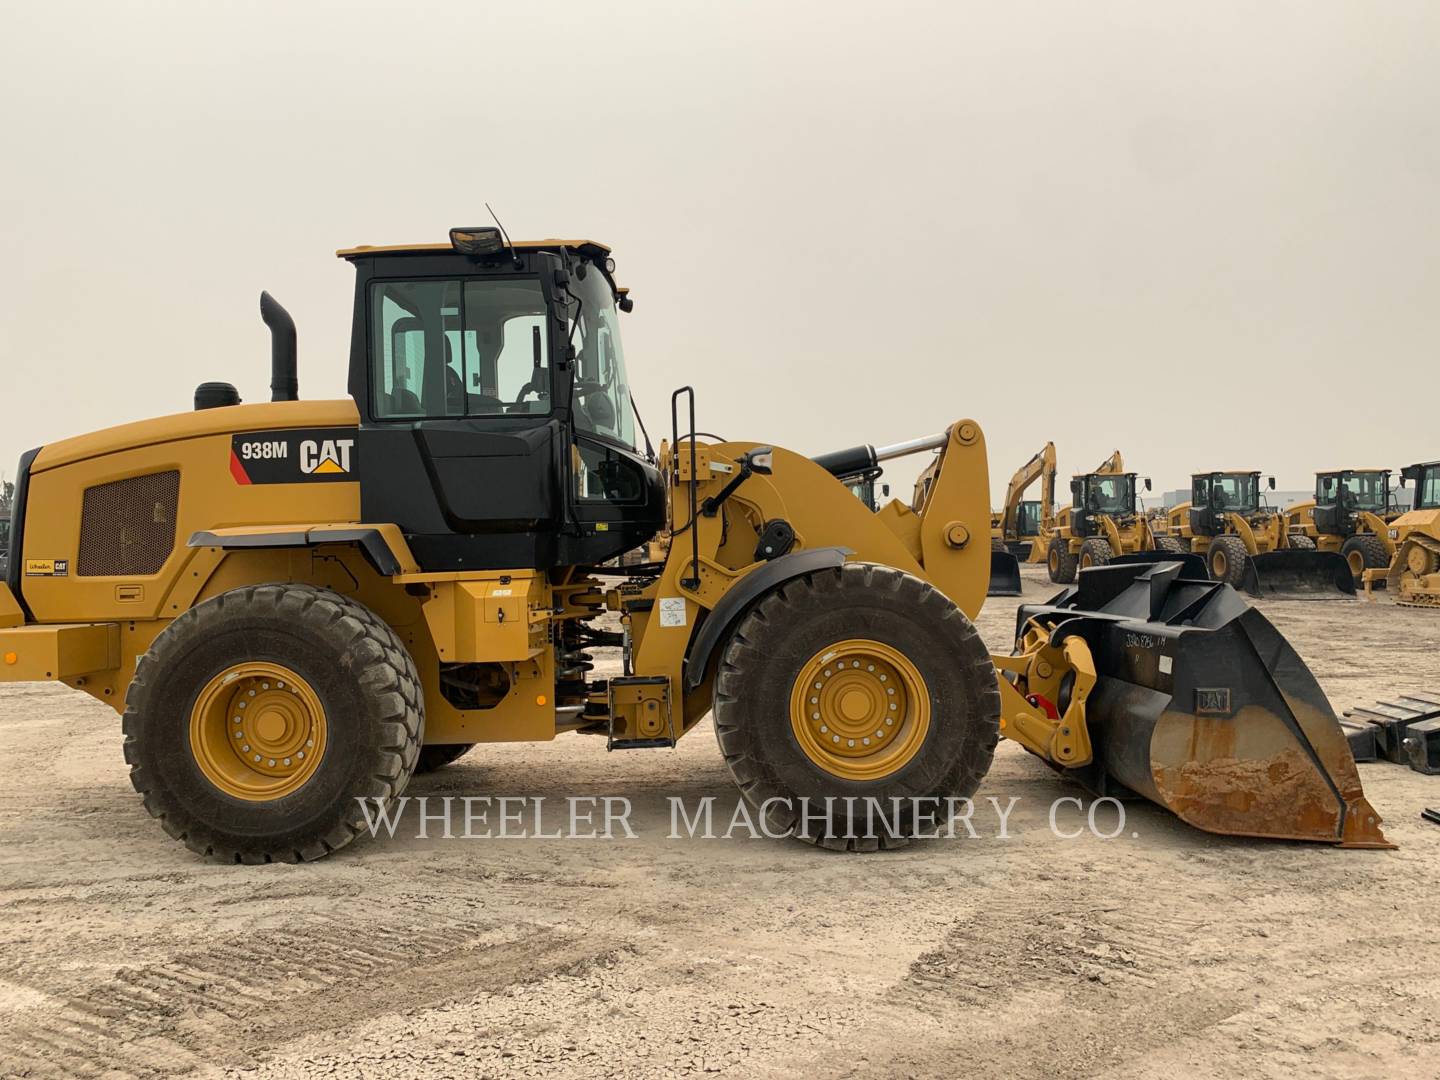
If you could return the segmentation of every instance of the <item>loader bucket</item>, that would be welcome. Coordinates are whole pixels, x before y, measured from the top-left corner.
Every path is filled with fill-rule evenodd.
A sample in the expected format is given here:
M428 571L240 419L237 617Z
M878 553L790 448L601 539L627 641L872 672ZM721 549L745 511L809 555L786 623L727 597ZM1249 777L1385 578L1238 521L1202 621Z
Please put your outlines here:
M1247 559L1242 588L1253 597L1275 599L1332 599L1355 598L1356 592L1352 572L1346 559L1338 553L1303 550L1287 550L1254 555Z
M1099 795L1138 794L1164 807L1194 827L1218 834L1331 842L1347 847L1390 848L1379 828L1380 819L1364 797L1355 763L1337 717L1307 666L1273 625L1228 585L1182 575L1181 563L1112 565L1082 572L1077 583L1045 605L1023 605L1018 612L1020 628L1033 618L1049 631L1052 646L1075 634L1083 637L1095 662L1096 681L1086 704L1086 720L1095 753L1090 765L1064 770Z
M1022 595L1022 585L1018 560L1016 556L1006 551L991 550L990 578L987 596L995 597L1016 596Z

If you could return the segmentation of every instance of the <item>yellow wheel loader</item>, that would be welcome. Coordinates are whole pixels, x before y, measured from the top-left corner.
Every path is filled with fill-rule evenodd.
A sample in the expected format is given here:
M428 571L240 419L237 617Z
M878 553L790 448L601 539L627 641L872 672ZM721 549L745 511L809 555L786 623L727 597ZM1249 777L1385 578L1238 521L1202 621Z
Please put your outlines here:
M1287 508L1289 546L1296 550L1314 549L1339 554L1346 559L1355 583L1360 584L1366 569L1387 569L1395 552L1395 545L1388 535L1388 523L1400 513L1391 494L1391 471L1384 469L1352 469L1316 473L1314 500Z
M1406 606L1440 608L1440 461L1413 465L1402 470L1402 484L1414 481L1415 491L1410 509L1389 523L1386 537L1395 547L1395 553L1384 575L1387 586L1398 603ZM1378 577L1383 571L1370 570L1366 574L1367 591L1374 577Z
M1077 571L1121 561L1153 561L1152 552L1184 559L1180 543L1152 532L1148 516L1139 506L1136 474L1123 471L1123 462L1118 450L1096 471L1071 478L1072 506L1062 509L1047 537L1047 568L1051 581L1061 584L1074 582ZM1143 480L1148 491L1150 479Z
M1210 576L1254 596L1287 599L1354 598L1356 588L1346 559L1336 552L1320 551L1301 531L1291 532L1286 513L1266 505L1261 498L1261 474L1257 471L1216 471L1192 474L1192 499L1170 509L1168 535L1179 540L1185 549L1203 557ZM1274 476L1268 478L1269 489L1274 490Z
M261 312L272 333L272 401L245 405L229 383L202 384L194 410L54 442L21 458L10 574L0 593L0 679L60 681L119 710L132 783L166 831L203 856L239 862L316 859L353 841L371 814L391 812L417 767L440 765L475 744L587 734L612 751L670 748L711 712L722 757L765 828L830 848L872 850L933 833L978 788L1002 734L1097 793L1145 796L1208 831L1386 847L1335 715L1305 665L1267 621L1221 584L1185 578L1178 563L1097 568L1048 604L1019 608L1013 655L990 656L971 621L984 601L990 556L986 449L972 420L884 453L933 452L913 507L894 500L872 513L840 481L844 462L885 456L866 446L815 460L766 443L700 440L689 388L672 395L670 442L652 455L628 391L619 315L633 308L606 246L587 241L510 242L498 228L454 229L448 244L342 250L356 274L348 398L299 400L293 321L266 295ZM669 530L663 563L624 567L616 557ZM621 675L594 677L595 651L615 650Z

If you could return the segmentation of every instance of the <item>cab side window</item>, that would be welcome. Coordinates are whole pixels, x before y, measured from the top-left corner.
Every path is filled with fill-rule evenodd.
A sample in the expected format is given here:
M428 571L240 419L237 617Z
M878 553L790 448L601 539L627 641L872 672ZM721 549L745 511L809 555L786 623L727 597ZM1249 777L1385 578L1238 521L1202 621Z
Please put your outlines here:
M545 300L538 280L504 278L485 280L418 280L374 283L371 288L371 414L380 419L462 418L551 412L550 378Z

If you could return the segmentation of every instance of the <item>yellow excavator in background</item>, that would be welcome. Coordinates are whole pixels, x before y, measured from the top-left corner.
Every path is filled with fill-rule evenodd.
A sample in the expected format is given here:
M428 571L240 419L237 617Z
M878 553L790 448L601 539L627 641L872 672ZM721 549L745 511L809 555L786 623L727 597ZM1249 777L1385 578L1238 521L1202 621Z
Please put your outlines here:
M1034 563L1043 562L1042 534L1045 529L1054 527L1054 493L1057 468L1056 452L1053 442L1047 442L1044 447L1016 471L1008 485L1003 508L992 515L992 542L997 549L1007 550L1018 559ZM1038 479L1041 484L1041 499L1025 501L1024 494Z
M1365 572L1366 593L1381 575L1397 603L1414 607L1440 608L1440 460L1412 465L1402 470L1401 485L1414 481L1415 491L1409 510L1388 523L1386 537L1396 548L1387 569L1370 569Z
M1294 549L1313 547L1320 551L1338 553L1347 560L1355 583L1360 583L1366 570L1388 568L1395 553L1395 545L1388 535L1389 522L1401 513L1391 494L1391 469L1347 469L1316 473L1314 499L1288 507L1286 511L1290 547Z
M942 432L879 450L866 444L813 458L754 441L699 441L693 389L672 394L670 441L658 456L636 428L618 324L633 306L607 246L580 239L512 243L498 228L452 229L449 243L341 251L356 273L347 398L300 400L293 320L266 294L260 311L272 334L272 401L245 405L230 383L202 383L192 412L135 422L51 443L21 457L8 578L0 590L0 681L56 680L122 712L123 752L146 810L192 851L226 863L315 860L353 841L376 816L389 815L416 770L441 767L475 744L587 735L611 751L671 748L709 714L724 762L765 831L834 849L875 850L937 833L979 787L1002 735L1097 794L1146 797L1200 828L1222 833L1388 848L1337 719L1313 675L1276 629L1226 585L1184 577L1180 562L1098 567L1046 604L1019 606L1012 653L990 655L976 628L990 566L988 466L981 426L962 418ZM912 506L895 499L871 512L840 481L905 453L932 453ZM663 563L616 564L664 530ZM595 677L597 650L613 651L619 675Z
M1262 501L1260 472L1255 470L1205 472L1192 475L1192 499L1169 509L1167 533L1187 550L1203 557L1211 577L1255 596L1314 599L1355 597L1355 585L1346 559L1336 552L1317 551L1315 543L1298 531L1292 533L1286 513ZM1267 485L1272 491L1276 483L1271 475Z

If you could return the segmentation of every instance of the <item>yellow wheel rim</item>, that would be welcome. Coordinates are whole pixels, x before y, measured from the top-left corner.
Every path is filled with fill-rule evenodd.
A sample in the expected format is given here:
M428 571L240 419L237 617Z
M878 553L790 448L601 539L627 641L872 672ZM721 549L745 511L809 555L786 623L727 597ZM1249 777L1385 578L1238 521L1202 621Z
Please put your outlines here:
M1360 578L1365 570L1365 561L1364 556L1359 550L1354 550L1346 557L1353 577Z
M869 781L884 778L904 767L920 751L931 722L930 698L924 679L913 663L893 647L870 639L847 639L817 652L803 667L792 688L790 704L791 727L802 750L811 761L826 772L848 780Z
M1080 563L1082 569L1087 569L1093 567L1093 557L1088 553L1084 553L1081 558Z
M300 789L314 775L325 751L327 726L323 705L310 685L289 668L271 662L250 662L234 665L212 678L199 694L191 711L189 732L192 755L206 778L226 795L250 801L276 800Z
M1224 579L1227 575L1228 565L1223 549L1217 549L1213 552L1211 564L1214 577L1218 580Z
M1058 552L1052 548L1048 554L1048 565L1052 576L1059 574L1060 564L1060 558Z

